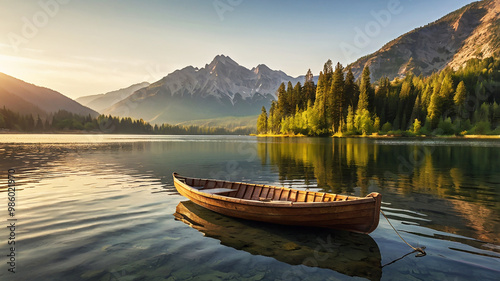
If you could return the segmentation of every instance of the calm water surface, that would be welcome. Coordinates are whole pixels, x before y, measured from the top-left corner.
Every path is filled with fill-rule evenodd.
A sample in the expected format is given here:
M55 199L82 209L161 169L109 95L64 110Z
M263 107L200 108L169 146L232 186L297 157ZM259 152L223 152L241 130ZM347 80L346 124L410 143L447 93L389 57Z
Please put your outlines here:
M16 274L8 272L8 228L2 227L0 232L0 280L351 280L498 280L500 270L500 142L495 140L450 140L289 138L260 138L240 136L11 135L0 135L0 194L1 222L7 227L7 170L16 169L16 246ZM410 245L426 247L427 256L418 258L398 237L382 216L378 229L369 235L360 235L339 231L286 227L228 218L198 207L175 192L171 176L174 171L184 175L268 184L362 196L374 191L383 193L383 210Z

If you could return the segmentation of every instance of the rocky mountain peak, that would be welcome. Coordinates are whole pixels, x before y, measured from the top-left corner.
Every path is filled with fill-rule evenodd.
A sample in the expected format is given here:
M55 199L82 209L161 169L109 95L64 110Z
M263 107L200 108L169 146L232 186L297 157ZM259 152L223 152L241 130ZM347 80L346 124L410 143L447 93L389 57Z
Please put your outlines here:
M196 69L190 66L173 72L150 86L137 91L125 99L105 110L105 114L120 115L120 109L130 104L134 104L134 109L128 113L131 117L140 118L153 122L172 122L210 118L225 115L239 116L259 114L263 105L269 105L270 101L276 98L276 91L281 83L290 81L294 84L304 78L293 78L280 71L273 70L262 63L251 70L239 64L227 56L219 55L213 59L211 63L200 69Z
M212 61L210 64L208 64L206 68L209 70L214 70L214 68L219 67L225 66L228 67L234 67L241 66L233 60L228 56L222 55L217 55Z
M359 59L351 65L354 74L358 78L365 66L369 66L372 74L372 79L377 80L383 76L392 78L405 76L410 71L417 75L430 75L447 67L458 68L462 66L469 60L473 58L483 58L500 54L500 0L485 0L475 2L455 11L432 23L409 32L393 40L374 53Z
M264 64L259 64L258 66L253 68L252 71L253 72L257 75L266 75L270 74L273 70L272 70Z

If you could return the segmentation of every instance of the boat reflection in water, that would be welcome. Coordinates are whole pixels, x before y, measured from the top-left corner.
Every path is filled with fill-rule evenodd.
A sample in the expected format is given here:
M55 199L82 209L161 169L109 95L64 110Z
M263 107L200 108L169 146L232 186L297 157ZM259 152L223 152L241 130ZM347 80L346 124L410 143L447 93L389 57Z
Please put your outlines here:
M228 217L211 211L197 205L191 201L179 202L176 208L175 218L187 224L201 232L206 236L219 240L223 245L248 252L253 255L263 255L291 265L302 265L334 270L345 275L361 277L373 280L380 280L382 273L380 252L377 244L369 235L325 229L287 226L277 225Z

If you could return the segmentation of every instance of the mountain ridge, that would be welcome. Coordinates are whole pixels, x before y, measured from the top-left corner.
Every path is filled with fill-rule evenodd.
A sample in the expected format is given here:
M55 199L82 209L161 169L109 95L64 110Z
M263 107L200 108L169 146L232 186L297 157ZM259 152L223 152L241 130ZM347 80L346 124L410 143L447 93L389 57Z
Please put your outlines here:
M433 22L404 34L389 42L377 51L361 58L350 65L355 77L359 77L364 67L369 65L372 79L377 80L385 75L390 78L403 77L409 72L419 75L428 76L447 67L457 69L473 58L482 58L500 54L500 40L497 32L496 36L492 29L500 30L500 0L485 0L469 4Z
M0 72L0 106L4 106L8 109L24 114L38 114L42 116L46 116L49 114L54 113L60 110L65 110L72 113L86 116L90 114L93 117L99 116L97 112L89 108L82 105L68 97L58 92L48 88L35 85Z
M106 109L103 113L119 116L129 116L135 118L140 118L155 123L178 123L193 120L215 118L229 116L240 116L257 115L260 111L261 107L269 104L271 100L276 99L276 90L281 83L290 81L294 83L299 82L302 78L294 78L281 71L273 70L263 64L249 69L240 65L228 56L218 54L210 63L201 68L189 66L176 70L154 83L135 92L125 99Z
M151 84L148 82L140 82L142 83L137 83L130 86L113 91L102 94L92 95L80 97L75 100L81 104L90 108L98 112L102 112L107 108L120 101L126 98L132 94L136 91L142 88L149 86Z

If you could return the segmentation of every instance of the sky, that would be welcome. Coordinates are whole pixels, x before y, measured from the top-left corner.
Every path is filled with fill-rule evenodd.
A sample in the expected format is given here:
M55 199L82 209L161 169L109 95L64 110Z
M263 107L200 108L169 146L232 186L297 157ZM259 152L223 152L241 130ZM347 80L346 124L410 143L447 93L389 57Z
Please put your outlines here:
M125 0L0 0L0 71L28 82L53 89L71 98L104 93L126 87L143 81L154 82L174 71L190 65L200 68L211 62L216 55L223 54L230 57L241 65L250 69L264 63L272 69L281 70L294 77L305 74L309 68L316 76L328 59L346 65L381 48L384 44L415 28L425 25L474 1L466 0L355 0L351 1L337 0L301 0L145 0L141 1Z

